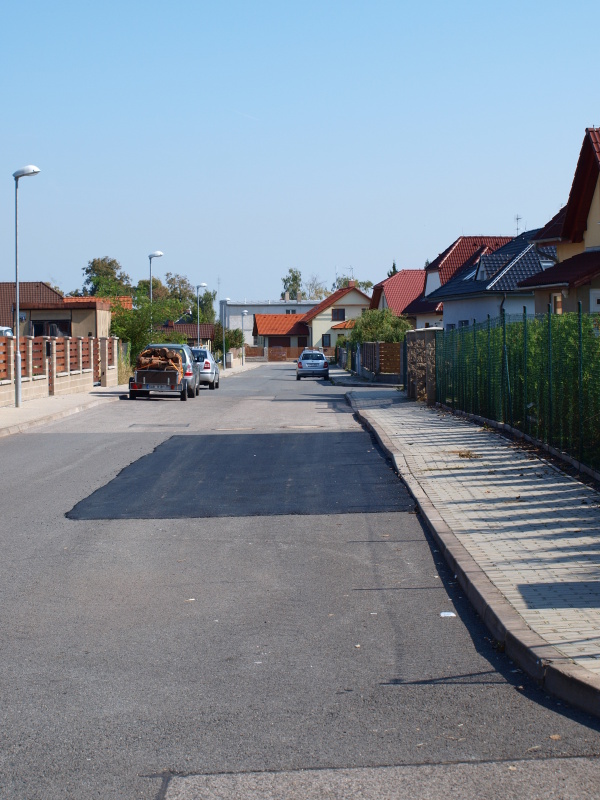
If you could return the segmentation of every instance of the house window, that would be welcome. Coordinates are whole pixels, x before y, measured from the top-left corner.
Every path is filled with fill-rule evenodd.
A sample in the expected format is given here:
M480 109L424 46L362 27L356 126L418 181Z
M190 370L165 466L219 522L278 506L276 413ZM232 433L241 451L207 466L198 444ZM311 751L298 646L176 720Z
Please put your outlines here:
M459 328L462 327L468 327L469 325L469 321L468 319L466 320L459 320L458 324Z
M551 296L551 306L553 314L562 314L562 293L552 293Z
M298 312L294 309L286 309L286 314L295 314Z
M332 308L332 321L345 321L345 308Z
M331 339L330 334L323 334L322 339L322 346L325 347L331 347L330 343Z
M455 329L456 327L457 326L453 323L448 323L446 326L446 330L449 331L451 331Z

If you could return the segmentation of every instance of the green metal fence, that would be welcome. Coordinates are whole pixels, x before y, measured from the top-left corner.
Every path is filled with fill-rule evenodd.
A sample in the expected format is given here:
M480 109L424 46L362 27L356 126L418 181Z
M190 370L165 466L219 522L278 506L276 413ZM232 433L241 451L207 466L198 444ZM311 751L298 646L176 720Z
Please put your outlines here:
M440 331L436 337L436 390L438 402L456 409L509 424L529 435L563 451L594 469L600 469L600 314L582 314L580 303L579 312L559 315L549 313L537 316L509 315L449 331Z

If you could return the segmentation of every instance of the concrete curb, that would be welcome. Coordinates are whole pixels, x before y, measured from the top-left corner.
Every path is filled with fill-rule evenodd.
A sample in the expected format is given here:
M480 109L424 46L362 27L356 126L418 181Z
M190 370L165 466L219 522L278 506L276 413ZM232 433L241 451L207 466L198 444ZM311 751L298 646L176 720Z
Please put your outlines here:
M413 473L404 456L395 449L392 440L369 417L369 412L361 410L349 391L346 396L357 417L375 436L382 449L390 458L415 501L427 527L470 602L494 638L503 645L508 656L549 693L582 710L600 718L600 678L574 663L532 630L467 551L447 524Z
M3 427L0 427L0 438L11 435L24 432L29 429L61 419L103 404L120 400L121 396L109 396L105 398L95 398L86 403L84 402L76 406L32 419L30 420Z

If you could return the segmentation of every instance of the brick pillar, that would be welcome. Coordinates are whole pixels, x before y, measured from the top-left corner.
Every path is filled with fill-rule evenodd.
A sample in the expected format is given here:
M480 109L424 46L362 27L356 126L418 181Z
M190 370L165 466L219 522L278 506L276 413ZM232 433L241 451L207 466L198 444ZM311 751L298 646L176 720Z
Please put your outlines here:
M15 340L12 338L7 338L7 379L14 381L15 371Z

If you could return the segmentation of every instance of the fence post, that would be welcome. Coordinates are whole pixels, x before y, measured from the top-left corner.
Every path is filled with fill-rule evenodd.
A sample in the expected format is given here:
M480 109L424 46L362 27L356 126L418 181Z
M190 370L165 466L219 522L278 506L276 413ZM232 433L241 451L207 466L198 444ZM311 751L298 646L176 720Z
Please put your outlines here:
M527 333L527 311L526 306L523 306L523 428L526 433L529 432L527 408L527 398L528 394L527 377L528 348Z
M407 388L407 345L406 334L403 341L403 349L402 354L403 356L402 373L404 389L406 392Z
M478 364L477 357L477 342L476 319L473 319L473 390L472 409L472 413L478 414L481 410L478 403L477 380L477 368Z
M578 385L579 423L579 470L581 469L581 465L583 450L583 348L582 303L580 300L578 303L578 323L579 345L579 350L578 354L579 358Z
M487 416L493 420L491 404L491 321L489 313L487 316L487 338L488 360L488 366L487 373L488 379L487 406Z
M551 304L548 302L548 386L548 417L547 438L548 444L552 444L552 430L553 408L552 375L553 377L552 364L552 313Z

